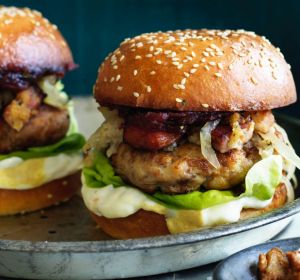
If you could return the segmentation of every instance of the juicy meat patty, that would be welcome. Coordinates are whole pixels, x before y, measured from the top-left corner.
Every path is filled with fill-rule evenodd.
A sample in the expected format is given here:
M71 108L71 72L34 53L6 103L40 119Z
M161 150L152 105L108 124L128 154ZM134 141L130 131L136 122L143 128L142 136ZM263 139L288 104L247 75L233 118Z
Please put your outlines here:
M151 193L158 191L171 194L184 193L198 189L202 185L208 189L229 189L236 185L240 184L244 179L246 174L253 164L259 160L260 156L255 148L236 150L232 150L223 154L217 153L218 158L221 165L220 169L213 168L208 161L204 158L198 145L188 143L181 145L171 152L166 152L162 151L156 152L149 152L136 149L126 144L122 143L118 148L117 152L112 156L112 162L116 171L123 179L146 192Z
M25 124L23 128L19 131L17 131L12 128L0 117L0 153L3 154L18 150L23 150L29 147L40 146L51 144L55 142L64 137L68 129L69 125L69 118L68 111L64 110L60 110L50 106L46 105L42 105L31 118L29 122Z

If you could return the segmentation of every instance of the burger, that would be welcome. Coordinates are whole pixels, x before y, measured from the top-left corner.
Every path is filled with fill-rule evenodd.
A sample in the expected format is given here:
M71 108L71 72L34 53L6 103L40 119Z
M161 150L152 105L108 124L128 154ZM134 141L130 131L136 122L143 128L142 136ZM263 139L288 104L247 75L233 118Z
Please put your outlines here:
M75 67L70 49L55 25L53 25L38 12L26 8L6 7L0 6L0 13L0 216L34 211L67 200L81 188L80 171L82 164L82 157L81 148L84 144L84 137L78 133L72 109L72 104L63 89L63 85L60 80L67 71Z
M187 30L183 31L149 33L125 40L116 50L107 57L100 67L94 90L94 96L101 106L100 110L105 118L105 122L91 137L84 148L85 156L82 178L83 186L82 191L84 202L101 229L113 237L122 239L170 234L192 231L227 223L233 223L246 218L255 216L279 207L294 199L294 178L295 167L300 167L300 161L289 141L286 132L276 122L271 110L296 102L296 91L290 68L279 49L274 47L266 38L243 30Z

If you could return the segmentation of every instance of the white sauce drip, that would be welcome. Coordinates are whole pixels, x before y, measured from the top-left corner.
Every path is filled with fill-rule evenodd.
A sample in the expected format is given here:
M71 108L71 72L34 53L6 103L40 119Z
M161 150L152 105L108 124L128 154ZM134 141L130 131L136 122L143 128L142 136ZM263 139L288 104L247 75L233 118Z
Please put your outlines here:
M141 209L158 213L159 214L165 215L167 224L170 232L175 233L196 230L202 227L206 227L220 224L237 222L240 218L240 214L243 208L255 208L257 209L267 207L273 199L262 201L252 197L246 197L233 201L201 210L171 210L151 200L142 192L137 189L128 187L121 187L115 188L111 185L101 188L91 188L86 185L84 178L82 175L83 188L82 186L82 196L87 207L90 211L99 216L104 216L108 218L120 218L129 216Z

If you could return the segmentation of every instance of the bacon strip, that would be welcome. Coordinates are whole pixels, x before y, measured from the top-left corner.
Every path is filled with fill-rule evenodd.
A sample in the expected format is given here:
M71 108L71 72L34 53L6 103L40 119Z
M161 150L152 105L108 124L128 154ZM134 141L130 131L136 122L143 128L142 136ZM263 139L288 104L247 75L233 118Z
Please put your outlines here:
M182 133L178 132L155 131L151 131L145 130L137 126L130 125L126 125L124 129L124 141L133 147L139 149L152 150L158 150L170 145L181 137Z

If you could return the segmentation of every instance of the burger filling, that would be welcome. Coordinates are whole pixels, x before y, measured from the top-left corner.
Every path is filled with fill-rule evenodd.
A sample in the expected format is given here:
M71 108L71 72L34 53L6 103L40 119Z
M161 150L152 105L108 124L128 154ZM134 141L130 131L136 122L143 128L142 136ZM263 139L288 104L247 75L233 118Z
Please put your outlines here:
M300 167L300 161L290 144L285 131L277 125L271 111L249 112L169 112L149 111L142 109L133 109L120 107L114 110L102 107L101 110L107 120L94 134L85 146L86 157L83 172L83 197L88 208L96 214L111 218L126 217L142 209L165 215L169 230L173 233L194 230L202 227L237 221L241 218L241 210L249 208L262 210L274 204L278 207L288 201L279 199L279 193L283 192L287 200L293 200L295 183L294 178L295 166ZM277 205L280 200L281 205Z
M76 121L73 115L72 104L65 92L63 92L63 86L56 76L53 75L44 77L36 81L26 84L21 87L14 86L13 88L5 87L0 90L0 189L25 189L34 188L50 181L64 177L77 171L81 168L82 162L82 156L80 150L84 144L84 137L78 133Z

